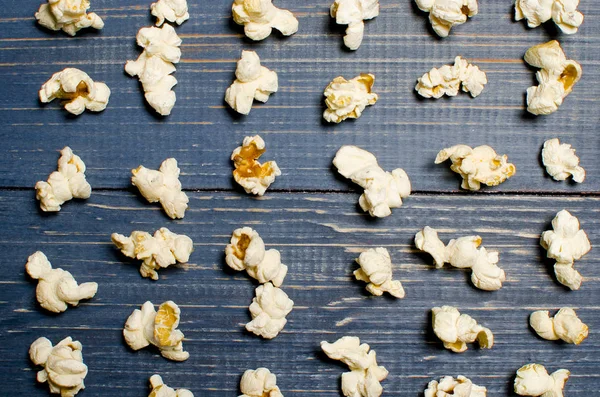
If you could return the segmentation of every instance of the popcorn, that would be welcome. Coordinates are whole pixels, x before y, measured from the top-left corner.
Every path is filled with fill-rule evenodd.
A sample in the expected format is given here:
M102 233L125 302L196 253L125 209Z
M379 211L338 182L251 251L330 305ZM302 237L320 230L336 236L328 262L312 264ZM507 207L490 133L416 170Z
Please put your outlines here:
M524 396L544 397L563 396L563 390L566 382L570 376L570 372L565 369L560 369L549 376L545 367L539 364L527 364L519 369L516 374L514 385L514 389L515 393Z
M504 270L498 267L499 254L495 251L488 252L484 247L480 247L482 240L480 236L466 236L451 240L446 247L439 238L436 230L427 226L415 235L415 245L420 250L429 253L434 259L435 264L438 269L443 267L446 262L457 268L469 268L472 270L471 281L478 288L483 290L492 291L500 289L506 277Z
M244 26L245 35L252 40L259 41L268 37L271 33L273 28L277 29L285 36L289 36L297 32L298 28L298 21L290 11L277 8L272 4L272 0L234 0L232 7L232 12L235 23Z
M402 198L409 197L411 190L411 183L405 171L399 168L389 172L384 171L378 164L374 155L367 151L355 146L345 145L338 150L333 162L339 173L365 189L359 199L359 203L362 209L374 217L385 217L391 215L391 208L399 208L402 204Z
M181 331L177 329L180 319L180 309L174 302L170 301L165 302L160 305L157 313L154 308L152 302L148 301L142 305L141 311L137 309L130 315L126 322L123 332L124 337L128 345L134 350L138 350L146 347L151 344L155 346L159 349L162 356L170 360L177 361L186 361L189 357L189 353L184 351L182 343L184 335Z
M432 320L434 333L443 343L445 348L457 353L461 353L467 350L467 343L473 343L477 340L481 349L493 348L494 338L492 332L487 328L481 326L471 317L465 314L461 314L455 307L449 306L440 307L434 307L432 310L433 315Z
M426 98L433 98L438 99L444 95L451 96L456 96L461 86L463 91L471 94L472 97L476 97L481 94L487 81L486 74L476 66L468 63L464 58L456 56L454 65L445 65L438 69L434 68L419 79L415 89L420 95Z
M369 20L379 16L379 0L335 0L330 9L330 16L336 19L336 23L342 25L348 25L344 39L345 46L351 50L357 50L362 43L364 32L364 20Z
M36 365L44 367L37 374L37 381L40 383L48 382L51 394L59 394L63 397L73 397L80 391L85 388L84 381L88 371L87 367L83 362L81 342L73 341L71 337L65 338L55 346L46 337L41 337L34 341L29 350L29 355L32 362Z
M184 22L189 19L187 0L159 0L156 2L151 4L151 14L157 18L156 26L160 26L166 21L180 25Z
M150 383L152 390L148 397L194 397L192 392L186 389L181 389L175 390L166 385L163 381L160 375L154 374L150 379Z
M516 0L515 7L515 19L519 21L526 18L528 27L535 28L552 19L564 34L572 34L576 33L584 18L583 14L576 9L579 4L579 0Z
M168 267L176 263L186 263L194 249L192 240L188 236L175 234L166 228L160 228L152 237L148 232L136 231L132 232L130 238L114 232L111 236L112 241L125 256L143 261L140 268L140 274L144 277L149 277L154 280L158 280L158 275L157 270Z
M465 23L468 18L475 16L478 12L478 5L477 0L415 0L417 5L420 10L429 13L429 20L434 31L441 37L447 37L452 27Z
M369 345L365 343L361 344L358 337L343 336L334 343L329 343L325 341L320 342L321 348L329 358L341 361L349 367L350 371L342 374L342 393L347 397L378 397L382 395L383 388L380 383L387 377L388 373L385 367L377 364L375 351L371 350Z
M533 312L530 316L530 325L540 337L549 340L562 340L567 343L578 345L587 338L589 331L588 326L581 321L577 316L576 312L571 308L566 307L559 310L555 316L551 318L548 311L541 310Z
M391 258L387 248L379 247L374 249L370 249L360 254L356 261L361 268L356 270L353 273L357 280L367 282L366 288L372 295L379 296L386 292L397 298L404 298L405 292L400 281L393 279Z
M281 175L281 172L275 161L271 161L261 164L258 160L266 150L264 140L258 135L253 136L248 136L244 138L242 146L237 147L233 152L231 156L235 168L233 172L234 180L249 194L254 194L260 196L264 195L268 187L274 182L276 177Z
M266 252L263 240L256 231L248 227L234 229L231 239L225 250L227 266L239 271L244 270L253 278L257 280L262 284L270 282L276 287L281 286L288 270L287 266L281 263L279 250L271 249Z
M51 30L57 31L62 30L73 37L79 30L90 27L97 29L101 29L105 26L103 21L96 13L85 13L90 7L90 0L48 0L48 2L41 5L35 16L39 24Z
M167 215L172 219L183 218L188 207L189 199L183 190L179 180L180 170L178 167L177 160L173 158L168 158L162 162L159 170L152 170L141 165L137 168L132 170L132 184L138 188L143 197L151 203L160 202Z
M276 375L271 373L268 368L259 368L255 370L246 370L244 373L240 382L240 389L243 394L238 397L283 397L276 383Z
M39 98L42 103L48 103L56 99L66 100L63 102L65 110L74 115L80 115L85 109L95 112L103 111L107 106L111 92L107 85L101 82L95 82L84 72L75 68L67 68L54 74L47 82L43 84L39 92Z
M277 92L278 88L278 78L276 73L261 65L260 59L255 51L242 51L242 57L237 63L236 73L236 79L226 91L225 96L225 100L231 108L241 114L248 115L251 110L254 99L264 103L269 99L270 94Z
M49 177L47 182L42 181L38 181L35 186L36 192L36 199L40 201L40 207L45 212L59 212L62 204L74 198L85 199L89 198L91 194L91 187L86 180L85 174L86 166L79 156L73 154L71 148L67 146L61 150L61 156L58 161L58 171L52 172Z
M439 152L435 160L435 165L450 159L452 163L451 170L459 174L463 179L461 186L463 189L475 191L479 190L482 183L488 186L496 186L505 181L516 173L516 168L513 163L508 163L507 159L507 155L499 156L490 146L484 145L473 148L466 145L457 145L444 149Z
M274 287L272 283L268 282L256 288L255 292L256 296L253 300L249 308L253 320L246 324L246 329L251 332L266 339L272 339L276 337L283 328L287 322L286 317L292 310L294 303L282 289Z
M327 108L323 113L323 117L326 121L331 122L338 123L349 118L358 119L366 107L375 104L378 98L377 94L370 92L376 77L372 74L367 74L363 73L351 80L347 80L341 76L335 78L326 88L324 92L325 100Z
M569 144L561 144L558 138L556 138L545 141L542 150L542 161L548 174L552 176L554 180L560 181L565 180L572 175L574 181L580 183L584 181L586 173L584 169L579 166L579 158L576 156L575 151Z
M439 382L435 380L430 381L423 397L486 397L487 393L487 388L473 384L469 379L463 376L459 376L455 379L450 376L442 377Z
M126 61L125 70L130 76L137 76L142 84L148 104L163 116L169 115L176 102L176 94L172 89L177 83L177 79L170 74L176 71L174 64L180 61L181 53L180 46L182 42L171 25L165 24L161 28L149 27L140 29L136 37L137 42L144 50L136 61Z

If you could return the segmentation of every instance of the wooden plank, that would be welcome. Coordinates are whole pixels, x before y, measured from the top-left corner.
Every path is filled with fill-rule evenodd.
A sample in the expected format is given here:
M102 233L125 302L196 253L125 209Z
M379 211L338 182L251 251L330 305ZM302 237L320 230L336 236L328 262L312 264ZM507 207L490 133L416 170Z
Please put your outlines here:
M191 20L176 29L183 39L183 61L178 66L177 104L171 116L159 119L145 106L138 82L123 73L124 62L140 54L133 40L138 28L150 24L148 1L134 0L126 6L115 0L94 1L91 8L105 19L106 27L100 32L83 32L75 38L38 28L32 16L40 0L28 0L18 7L8 7L0 20L0 74L5 92L0 102L0 187L31 187L56 167L57 150L69 144L86 160L90 180L94 187L123 188L129 186L129 170L141 163L155 167L166 157L175 156L182 165L184 186L189 189L232 189L230 154L246 135L259 133L267 140L267 159L276 159L285 174L272 187L284 190L353 190L349 183L333 174L330 162L337 149L344 144L356 144L374 152L387 169L402 167L408 172L417 191L458 191L459 179L445 166L432 164L438 149L458 143L491 145L517 165L517 176L493 190L504 192L599 192L600 184L598 97L600 93L600 4L584 0L579 7L587 18L576 35L557 35L551 26L531 30L513 20L511 1L482 2L479 15L453 30L451 36L441 41L428 28L427 15L417 10L412 1L382 3L382 15L367 23L364 44L354 53L341 48L343 29L333 24L327 14L330 0L302 4L289 0L278 1L279 6L293 10L300 20L300 31L291 38L272 37L258 44L242 38L240 28L230 21L230 0L190 3ZM584 76L558 112L550 116L534 118L524 113L524 92L534 81L534 71L523 64L522 57L527 48L555 37L562 42L568 56L582 63ZM81 67L95 79L106 82L113 91L109 108L101 114L85 114L76 118L69 117L56 103L40 106L35 92L52 73L68 66ZM279 72L280 90L264 105L257 105L248 117L239 117L224 107L223 94L232 80L235 64L242 49L257 49L265 65ZM482 95L474 100L467 95L435 101L418 99L413 90L417 78L432 67L451 62L456 55L463 55L486 71L490 81ZM376 74L375 88L381 99L358 120L330 126L322 121L322 90L338 74L351 77L365 70ZM539 152L544 139L558 137L576 147L589 176L582 185L552 182L540 166Z
M391 372L384 382L385 396L415 396L423 390L430 379L446 375L467 374L475 383L487 386L490 395L509 395L515 371L523 364L537 360L553 371L563 366L573 372L566 389L568 397L588 397L597 384L600 353L599 279L594 267L600 258L597 247L576 264L586 279L580 291L568 291L553 279L550 265L537 241L557 211L566 208L579 217L594 246L600 244L599 198L520 196L414 195L390 217L377 221L357 212L355 194L271 194L259 200L233 193L192 193L188 212L182 221L169 221L157 206L146 204L137 196L126 192L95 192L88 201L70 202L56 215L39 214L31 191L0 191L0 265L4 268L0 292L0 369L4 389L16 395L47 396L46 387L35 386L35 373L27 358L28 345L42 334L56 342L69 334L82 342L89 371L84 396L146 396L147 378L158 371L171 386L188 387L197 395L234 396L243 370L265 365L279 375L278 382L285 396L339 396L339 378L346 369L319 353L319 341L355 334L377 351L379 362ZM269 248L277 248L290 270L283 287L296 304L283 333L272 341L265 341L243 331L256 283L244 274L225 269L223 250L233 229L246 224L258 230ZM412 241L414 234L426 224L440 229L442 240L469 234L481 234L485 247L500 251L500 263L509 278L498 292L485 293L470 286L467 273L456 269L435 270L430 257L417 253ZM171 299L182 306L182 327L191 356L186 363L172 363L158 356L154 349L133 352L124 345L120 331L127 316L148 298L157 303ZM192 237L196 248L188 265L162 270L159 282L141 278L135 262L124 259L109 242L111 232L127 233L135 229L151 231L163 226ZM25 258L36 250L43 250L55 266L69 270L80 282L95 281L100 284L97 297L58 316L45 314L34 301L35 283L24 274ZM461 356L445 351L429 330L429 308L452 303L494 331L497 341L493 349L484 352L472 347ZM362 283L352 280L355 259L362 250L378 246L388 247L393 258L395 276L402 281L407 293L405 300L368 296ZM591 327L590 337L579 347L541 340L528 329L527 318L531 311L544 308L553 309L568 305L577 308L579 315Z

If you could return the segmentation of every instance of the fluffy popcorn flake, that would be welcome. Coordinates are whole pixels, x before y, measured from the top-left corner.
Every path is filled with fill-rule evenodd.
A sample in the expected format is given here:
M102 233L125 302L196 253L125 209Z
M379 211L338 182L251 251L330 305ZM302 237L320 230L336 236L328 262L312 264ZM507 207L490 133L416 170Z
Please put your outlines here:
M471 380L463 376L458 376L456 379L450 376L446 376L441 378L439 382L435 380L430 381L424 394L424 397L486 397L487 393L487 388L473 384Z
M276 375L271 373L269 369L265 368L259 368L255 370L246 370L243 375L240 382L240 389L243 394L238 397L283 397L283 395L276 384Z
M78 31L85 28L91 27L95 29L101 29L105 26L103 21L96 13L86 13L90 6L90 0L48 0L48 2L41 5L35 17L39 24L51 30L57 31L61 30L74 37Z
M455 307L449 306L442 306L432 308L432 321L434 333L443 343L445 348L457 353L461 353L467 350L467 343L473 343L477 341L481 349L493 348L494 338L491 330L480 325L471 317L465 314L461 314Z
M579 4L579 0L516 0L515 5L515 19L518 21L526 19L528 27L533 28L537 27L551 19L561 30L564 34L572 34L576 33L584 18L583 14L576 9Z
M376 296L381 296L385 291L397 298L404 298L405 292L400 281L393 279L391 258L387 248L379 247L359 254L361 255L355 260L359 264L360 268L354 271L354 275L357 280L367 282L366 289L372 294Z
M415 0L417 5L420 10L429 13L429 20L434 31L441 37L447 37L452 27L465 23L468 18L475 16L478 12L478 5L477 0Z
M261 196L265 193L269 186L274 182L276 177L281 175L281 172L275 161L271 161L261 164L258 160L265 152L265 141L258 135L245 137L241 146L238 147L232 152L231 159L234 163L233 177L238 184L243 187L246 193Z
M580 183L584 181L586 173L584 169L579 166L579 159L575 153L575 149L572 148L570 144L561 144L558 138L556 138L545 141L542 150L542 161L548 174L551 175L554 180L560 181L565 180L570 177L573 177L573 181Z
M581 321L577 316L575 310L566 307L559 310L554 317L550 317L549 311L540 310L533 312L530 316L530 325L540 337L551 341L561 340L567 343L578 345L587 338L589 331L588 326Z
M175 390L165 384L164 383L160 375L155 374L149 378L150 386L152 389L148 397L194 397L193 393L186 389L181 389Z
M324 92L325 99L325 103L327 107L323 114L323 118L329 122L339 123L349 118L356 119L360 117L367 106L375 104L378 98L378 94L370 92L375 80L375 75L364 73L350 80L347 80L341 76L336 77L326 88Z
M345 145L340 148L333 159L333 164L341 175L362 187L364 191L359 200L360 207L374 217L385 217L391 215L391 208L399 208L402 204L402 198L408 197L411 192L411 183L405 171L399 168L389 172L384 171L378 164L376 157L367 151L355 146Z
M522 396L545 397L558 397L563 396L563 390L570 375L570 371L563 369L558 370L549 375L546 369L543 365L533 363L522 366L516 373L516 377L514 383L514 389L515 393Z
M350 371L342 374L342 393L347 397L379 397L384 392L380 382L387 378L388 372L384 366L378 366L376 358L376 352L371 350L369 345L365 343L361 344L358 337L345 336L332 343L322 341L320 345L324 353L331 359L341 361L349 367Z
M468 63L464 58L457 56L453 65L445 65L440 68L434 68L419 78L415 90L422 96L426 98L433 98L438 99L444 95L451 96L456 96L461 86L463 91L471 94L472 97L476 97L481 94L487 81L486 74L476 66Z
M31 361L36 365L44 367L37 374L37 381L40 383L48 382L50 393L55 394L59 394L63 397L73 397L80 391L85 388L84 381L88 371L87 367L83 362L81 342L73 341L71 337L67 337L61 341L55 346L46 337L41 337L34 341L30 347L29 354Z
M159 0L156 2L151 4L151 14L157 18L156 26L160 26L166 21L180 25L184 22L189 19L187 0Z
M379 16L379 0L335 0L330 9L330 16L335 19L337 24L344 25L348 25L344 39L344 43L347 48L351 50L357 50L360 46L362 42L364 34L364 20L369 20Z
M274 287L272 283L268 282L256 288L255 292L256 296L253 300L249 308L253 320L246 324L246 329L251 332L266 339L274 339L284 327L287 322L286 317L292 310L294 303L282 289Z
M297 32L298 28L298 21L290 11L277 8L272 4L272 0L234 0L232 7L232 12L235 23L244 26L245 35L249 38L255 41L259 41L268 37L271 33L273 28L279 31L285 36L289 36Z

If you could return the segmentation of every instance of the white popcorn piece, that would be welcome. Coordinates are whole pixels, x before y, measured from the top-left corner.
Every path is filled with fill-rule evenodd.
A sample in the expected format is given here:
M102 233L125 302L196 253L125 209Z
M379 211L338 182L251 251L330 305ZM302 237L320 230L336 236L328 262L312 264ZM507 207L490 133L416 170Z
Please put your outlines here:
M187 0L159 0L156 2L151 4L151 14L157 18L156 26L161 26L166 21L180 25L189 19Z
M94 282L85 283L78 285L71 273L60 268L54 269L44 253L39 251L29 256L25 267L28 274L34 279L39 280L36 290L36 297L41 306L45 309L55 313L67 311L68 305L77 306L80 300L91 299L96 293L98 288L98 284Z
M545 397L562 397L565 385L570 375L570 371L563 369L558 370L549 375L546 369L543 365L532 363L523 366L517 371L514 386L515 393L522 396Z
M103 21L96 13L85 13L90 7L90 0L48 0L48 2L41 5L35 16L39 24L51 30L57 31L61 30L74 37L78 31L85 28L91 27L95 29L101 29L105 26Z
M584 18L583 14L576 9L579 4L579 0L516 0L515 5L515 19L518 21L526 19L528 27L534 28L552 19L564 34L572 34L576 33Z
M161 304L156 312L151 301L147 301L142 306L141 310L137 309L128 317L123 330L123 334L126 342L133 350L139 350L152 344L158 348L162 356L170 360L177 361L186 361L189 357L189 353L183 350L183 344L184 334L177 328L180 321L180 309L173 301L167 301Z
M146 232L140 231L133 231L129 237L114 232L111 236L112 241L125 256L143 261L140 267L140 274L144 277L148 277L154 280L158 280L158 275L157 270L168 267L177 263L186 263L194 249L192 240L187 236L173 233L168 229L163 227L156 231L153 236Z
M144 198L151 203L160 202L167 215L172 219L179 219L184 217L185 211L188 207L189 200L185 192L182 191L182 186L179 180L180 170L176 159L172 158L168 158L162 162L159 170L155 170L149 169L141 165L137 168L132 170L132 184L137 187Z
M434 68L419 78L415 90L422 96L426 98L433 98L438 99L444 95L451 96L457 95L461 86L463 91L471 94L472 98L480 95L488 81L485 73L473 64L469 64L467 60L457 55L454 65L445 65L440 68Z
M230 242L226 247L225 251L226 257L226 262L228 266L238 271L245 270L253 278L257 280L262 284L270 282L276 287L280 287L288 271L288 267L281 263L280 255L279 251L274 249L266 250L262 239L257 232L249 227L244 227L234 230Z
M245 34L249 38L255 41L259 41L268 37L271 33L273 28L279 31L285 36L289 36L297 32L299 23L298 21L290 11L277 8L272 4L272 0L234 0L232 7L233 20L239 25L243 25Z
M256 100L265 103L271 94L277 92L278 88L278 78L276 73L261 65L259 56L256 52L244 50L240 59L237 63L235 75L236 79L226 91L225 96L225 100L231 108L241 114L248 115L252 108L253 101Z
M467 343L473 343L477 341L481 349L488 349L493 347L494 342L494 338L490 329L480 326L474 319L468 315L460 313L455 307L449 306L443 306L432 308L432 321L434 333L443 343L445 348L457 353L461 353L467 350Z
M280 390L276 383L276 375L271 373L269 369L261 367L255 370L246 370L243 375L240 382L240 389L243 394L238 397L284 397Z
M397 168L390 173L383 170L378 164L376 157L371 153L356 146L344 145L338 151L333 160L333 164L341 175L362 187L364 192L359 199L360 207L374 217L388 217L391 213L391 209L401 207L403 198L409 197L411 190L411 184L408 176L403 169Z
M384 366L378 366L376 358L376 352L370 349L369 345L365 343L361 344L358 337L344 336L333 343L329 343L323 340L320 344L322 349L329 358L341 361L349 367L350 371L342 374L342 380L341 384L342 392L346 397L379 397L384 392L380 382L387 378L388 372Z
M324 93L327 109L323 112L323 117L327 122L339 123L349 118L356 119L360 117L367 106L374 105L378 99L378 94L371 92L375 79L373 74L363 73L351 80L347 80L341 76L336 77L325 89Z
M258 160L265 152L265 141L258 135L253 136L248 136L244 138L242 146L237 147L232 153L231 159L234 163L233 177L238 184L243 187L246 193L261 196L265 193L268 187L274 182L276 177L281 175L281 172L275 161L271 161L261 164Z
M356 261L359 264L360 268L354 271L354 275L357 280L367 282L366 288L372 295L381 296L385 291L397 298L405 298L405 292L400 281L393 279L391 258L387 248L379 247L374 249L370 249L360 254Z
M379 0L335 0L330 9L330 16L335 19L337 24L344 25L348 25L344 39L345 46L351 50L357 50L360 46L362 42L364 34L364 29L365 25L363 21L373 19L379 15Z
M547 250L547 257L557 260L554 266L555 274L559 282L572 290L576 290L580 288L582 280L581 274L573 268L574 261L578 260L591 250L591 244L584 230L580 229L579 220L566 210L561 210L552 221L553 230L543 232L541 236L540 243L543 248Z
M42 86L39 92L39 98L42 103L48 103L56 99L64 100L63 103L65 110L74 115L81 115L86 109L95 112L103 111L107 106L111 92L107 85L101 82L95 82L84 72L75 68L67 68L56 73L46 82Z
M507 155L499 156L491 146L483 145L474 148L460 144L442 150L436 155L435 164L440 164L449 159L452 161L451 170L459 174L462 178L461 188L468 190L475 191L479 190L482 184L489 186L497 186L515 174L516 168L513 163L508 163L508 159Z
M272 283L268 282L257 287L255 291L256 295L253 299L249 309L253 320L246 324L246 329L251 332L266 339L274 339L284 327L287 322L286 316L290 313L293 307L294 303L282 289L274 287Z
M31 344L29 351L30 360L35 364L44 368L37 372L37 381L40 383L48 382L50 393L59 394L63 397L73 397L80 391L85 388L84 381L88 371L87 366L83 363L82 348L81 342L73 341L71 337L68 337L59 342L56 346L52 345L51 341L44 337L40 337Z
M161 376L156 374L151 376L149 380L152 390L148 397L194 397L193 393L186 389L181 389L175 390L164 383Z
M547 115L556 111L573 89L574 85L580 80L582 73L582 69L580 64L572 60L568 60L558 41L553 40L546 43L534 46L528 49L523 59L532 66L541 69L535 74L540 85L527 88L527 111L536 115Z
M463 376L458 376L456 379L450 376L442 377L439 382L435 380L430 381L426 390L425 389L424 397L487 397L487 388L473 384L471 380Z
M572 176L575 182L580 183L584 181L586 174L585 170L579 165L579 158L575 153L575 149L572 148L570 144L561 144L558 138L556 138L545 141L542 150L542 160L547 172L555 181L562 181Z
M465 23L468 18L475 16L478 12L478 5L477 0L415 0L419 9L429 13L429 20L434 31L441 37L447 37L452 27Z
M130 76L137 76L142 84L146 100L150 106L163 116L169 115L176 102L176 94L172 89L177 83L177 79L170 74L176 71L174 64L180 61L181 53L180 46L182 42L171 25L165 23L162 28L152 27L141 28L136 36L137 44L144 49L136 61L126 61L125 70Z
M61 150L61 156L58 161L58 170L50 174L47 181L38 181L35 186L36 192L36 199L40 201L40 207L45 212L58 212L64 203L74 198L83 199L89 198L91 194L91 186L87 181L85 175L86 166L79 156L74 154L70 147L67 146Z
M555 316L551 318L548 311L541 310L533 312L530 316L530 325L540 337L551 341L561 340L567 343L578 345L587 338L589 331L588 326L581 321L577 316L576 312L571 308L566 307L560 309Z
M451 240L446 247L439 238L436 230L427 226L415 235L415 245L420 250L429 253L434 259L435 264L438 269L443 267L446 262L457 268L468 268L472 270L471 281L477 288L488 291L492 291L500 289L506 278L504 270L497 266L499 259L499 253L495 251L487 251L485 247L480 246L482 241L481 236L466 236Z

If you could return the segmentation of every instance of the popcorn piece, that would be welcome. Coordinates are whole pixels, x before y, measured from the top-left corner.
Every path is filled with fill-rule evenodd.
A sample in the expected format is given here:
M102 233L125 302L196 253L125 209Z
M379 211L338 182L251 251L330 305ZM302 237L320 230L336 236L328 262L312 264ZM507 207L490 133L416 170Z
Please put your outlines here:
M539 364L527 364L519 369L516 374L514 385L514 392L523 396L546 397L563 396L563 390L570 375L570 371L563 369L557 370L550 376L545 367Z
M358 337L354 337L344 336L332 344L325 341L321 341L321 348L329 358L341 361L349 367L350 371L342 374L342 393L347 397L378 397L382 395L383 388L380 383L387 377L388 372L384 366L378 366L375 351L371 350L369 345L365 343L361 344Z
M451 170L459 174L463 179L461 186L463 189L475 191L479 190L482 183L488 186L496 186L505 181L516 173L516 168L513 163L507 163L507 155L500 156L490 146L484 145L473 148L466 145L457 145L444 149L439 152L435 160L435 165L450 159L452 163Z
M238 397L283 397L276 383L276 375L271 373L268 368L259 368L255 370L246 370L244 373L240 382L240 389L243 394Z
M132 232L130 238L114 232L111 236L112 241L125 256L143 261L140 268L140 272L143 277L149 277L154 280L158 280L158 275L157 270L168 267L176 263L186 263L194 249L192 240L188 236L175 234L166 228L161 228L155 232L153 237L148 232L136 231Z
M558 41L554 40L546 43L531 47L525 54L524 59L529 65L542 69L535 74L540 85L527 88L527 110L531 113L537 115L547 115L556 111L568 94L570 94L575 84L580 80L582 73L581 65L573 60L567 60L565 55Z
M404 298L405 292L400 281L393 279L391 258L387 248L379 247L362 253L356 260L360 267L353 273L357 280L367 282L366 289L372 294L376 296L381 296L385 291L397 298Z
M156 26L160 26L166 21L180 25L184 22L189 19L187 0L159 0L156 2L151 4L151 14L157 18Z
M170 74L176 71L174 64L180 61L181 53L180 46L182 42L171 25L165 24L162 28L150 27L140 29L136 38L138 45L145 49L136 61L126 61L125 70L130 76L137 76L142 84L145 94L145 98L149 105L156 110L159 114L164 116L169 115L176 102L176 94L172 89L177 83L176 78Z
M270 94L277 92L278 88L278 78L276 73L261 65L260 59L255 51L242 51L241 59L237 63L236 74L236 79L226 91L225 96L225 100L231 108L241 114L248 115L251 110L254 99L264 103L269 99Z
M271 33L273 28L279 31L285 36L289 36L297 32L298 28L298 21L290 11L277 8L272 4L272 0L234 0L232 7L233 18L236 23L244 26L245 35L252 40L259 41L268 37Z
M559 282L572 290L576 290L580 288L582 280L581 274L573 268L574 261L578 260L591 250L591 245L586 233L580 229L579 221L576 217L571 215L567 210L561 210L555 217L552 222L553 231L544 231L541 236L540 243L543 248L547 250L547 257L557 260L554 266L555 274Z
M281 263L279 251L274 249L266 250L262 239L257 232L249 227L235 229L230 241L225 250L227 266L239 271L246 270L249 275L263 284L270 281L276 287L281 286L288 270L287 266Z
M40 201L40 207L45 212L59 212L62 204L74 198L85 199L89 198L91 194L91 187L86 180L85 174L86 166L79 156L73 154L71 148L67 146L61 150L61 156L58 161L58 171L52 172L49 177L47 182L42 181L38 181L35 186L36 192L36 199Z
M177 329L180 319L180 309L174 302L168 301L161 304L156 312L151 301L147 301L142 306L141 311L137 309L130 315L125 324L123 332L124 337L128 345L134 350L139 350L152 344L158 348L162 356L170 360L177 361L186 361L189 357L189 353L184 351L182 343L184 335L181 331Z
M330 9L330 13L331 17L336 19L336 23L342 25L348 25L344 39L345 46L351 50L357 50L362 43L364 32L364 24L363 20L369 20L379 16L379 0L335 0Z
M150 383L152 390L148 397L194 397L193 393L186 389L181 389L175 390L165 384L164 383L160 375L154 374L150 379Z
M519 21L526 18L528 27L534 28L552 19L564 34L572 34L576 33L584 18L583 14L576 9L579 4L579 0L516 0L515 7L515 19Z
M449 306L435 307L431 310L433 314L432 319L434 333L443 343L445 348L457 353L461 353L467 350L467 343L473 343L477 340L481 349L493 348L494 338L492 332L487 328L481 326L471 317L465 314L461 314L455 307Z
M542 150L542 161L548 174L558 181L566 180L568 177L572 176L574 181L580 183L584 181L585 177L585 170L579 166L579 159L575 153L575 149L572 149L570 144L561 144L558 138L556 138L545 141Z
M446 262L457 268L469 268L472 270L471 281L478 288L483 290L492 291L500 289L506 278L504 270L498 267L499 254L495 251L488 252L484 247L480 247L482 240L480 236L466 236L451 240L446 247L439 238L436 230L427 226L415 235L415 245L420 250L429 253L434 259L435 264L438 269L443 267Z
M325 101L327 108L323 113L323 117L326 121L331 122L338 123L349 118L355 119L359 118L366 107L375 104L378 98L378 94L370 92L376 77L372 74L366 74L364 73L350 80L347 80L341 76L336 77L326 88L324 92Z
M447 37L452 27L465 23L468 18L475 16L478 12L478 5L477 0L415 0L419 9L429 13L429 20L434 31L441 37Z
M43 84L39 92L39 98L42 103L48 103L57 98L64 100L64 107L70 114L79 115L86 110L97 112L103 111L107 106L111 92L107 85L101 82L95 82L84 72L75 68L67 68L54 74L47 82Z
M463 376L459 376L455 379L450 376L442 377L439 382L435 380L430 381L423 397L486 397L487 393L487 388L473 384L469 379Z
M549 311L542 310L533 312L530 316L530 325L540 337L549 340L563 340L564 342L578 345L588 337L588 326L581 321L574 310L570 308L561 308L553 318L550 318Z
M274 287L272 283L268 282L256 288L255 292L256 296L253 300L249 308L253 320L246 324L246 329L251 332L266 339L272 339L276 337L283 328L287 322L286 317L292 310L294 303L282 289Z
M407 174L403 169L397 168L390 173L385 171L378 165L377 160L373 154L356 146L344 145L337 152L333 162L339 173L364 189L364 193L359 197L359 203L362 209L374 217L385 217L391 215L391 208L399 208L402 204L402 198L409 197L411 190L411 184Z
M105 26L103 21L96 13L85 13L90 7L90 0L48 0L48 2L41 5L35 16L39 24L51 30L57 31L62 29L66 33L73 36L81 29L91 27L97 29L101 29Z
M233 177L236 182L243 187L246 193L262 196L270 185L274 182L276 177L282 174L275 161L271 161L261 164L258 160L265 152L265 141L258 135L250 137L250 136L244 138L242 146L237 147L231 155L231 159L234 163Z
M159 170L152 170L141 165L137 168L132 170L132 184L138 188L143 197L151 203L159 202L169 217L173 219L183 218L188 207L189 199L183 190L179 180L180 170L178 167L177 160L173 158L168 158L162 162Z
M29 355L31 360L34 364L45 368L37 372L37 381L40 383L48 382L51 394L59 394L63 397L73 397L80 391L85 388L84 381L88 371L87 367L83 362L81 342L73 341L71 337L67 337L61 341L55 346L52 345L51 341L44 337L40 337L31 344L29 351Z
M80 300L87 299L91 299L96 293L98 288L98 284L94 282L90 282L79 285L70 273L60 268L54 269L43 252L37 251L29 257L25 266L28 274L34 279L39 280L36 290L36 297L41 306L47 310L57 313L64 312L68 308L67 303L77 307Z
M438 69L434 68L419 79L415 89L420 95L426 98L433 98L438 99L444 95L451 96L456 96L462 83L462 90L471 94L472 98L480 95L487 81L486 74L476 66L468 63L464 58L456 56L454 65L445 65Z

